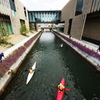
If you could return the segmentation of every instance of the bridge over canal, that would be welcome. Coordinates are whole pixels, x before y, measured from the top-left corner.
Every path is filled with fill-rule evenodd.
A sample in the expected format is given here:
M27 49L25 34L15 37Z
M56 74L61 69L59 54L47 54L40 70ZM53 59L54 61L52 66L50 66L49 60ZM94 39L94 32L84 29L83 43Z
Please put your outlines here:
M28 12L29 18L29 22L32 23L60 23L61 13L61 12L62 11L58 10L53 11L55 10L51 11L30 11Z

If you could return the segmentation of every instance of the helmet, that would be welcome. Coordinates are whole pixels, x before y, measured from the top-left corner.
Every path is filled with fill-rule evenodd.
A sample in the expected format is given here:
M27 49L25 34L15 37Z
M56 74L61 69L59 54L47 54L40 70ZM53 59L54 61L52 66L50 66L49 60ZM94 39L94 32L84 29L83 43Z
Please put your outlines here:
M3 51L1 54L4 55Z

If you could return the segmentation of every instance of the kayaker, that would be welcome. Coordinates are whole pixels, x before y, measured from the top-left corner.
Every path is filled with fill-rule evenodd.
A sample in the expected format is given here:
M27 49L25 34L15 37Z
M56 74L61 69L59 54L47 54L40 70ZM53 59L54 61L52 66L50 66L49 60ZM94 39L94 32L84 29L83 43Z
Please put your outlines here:
M2 57L4 57L4 54L3 51L0 55L0 62L2 62Z
M60 85L59 83L58 88L60 91L61 93L63 91L65 87L61 84Z
M29 70L30 73L33 73L33 71L31 67Z

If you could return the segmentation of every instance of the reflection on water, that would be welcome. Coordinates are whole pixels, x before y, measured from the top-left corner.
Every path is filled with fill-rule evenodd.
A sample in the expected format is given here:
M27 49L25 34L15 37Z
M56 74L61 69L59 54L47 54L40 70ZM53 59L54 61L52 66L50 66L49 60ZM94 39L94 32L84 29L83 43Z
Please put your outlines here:
M92 69L90 64L89 64L82 58L64 43L63 42L63 47L61 47L62 41L58 39L55 35L49 32L46 32L42 34L40 38L37 42L24 61L21 65L20 68L13 79L8 86L8 87L1 97L0 96L0 100L55 100L57 91L57 89L52 87L53 83L56 87L58 85L62 77L63 78L64 77L66 81L66 87L71 89L71 91L65 91L65 95L63 100L99 100L100 98L100 74L99 74L93 69ZM28 85L25 84L27 79L28 71L25 70L28 69L33 65L36 60L37 64L37 68L35 74L32 78Z

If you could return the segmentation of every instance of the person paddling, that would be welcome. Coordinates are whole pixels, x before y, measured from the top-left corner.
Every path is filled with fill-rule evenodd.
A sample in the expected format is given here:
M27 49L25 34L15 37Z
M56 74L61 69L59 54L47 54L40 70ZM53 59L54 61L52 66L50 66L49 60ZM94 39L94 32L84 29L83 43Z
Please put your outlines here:
M29 70L30 73L33 73L33 71L31 67Z
M58 88L60 91L61 92L66 88L60 83L58 86Z
M2 62L2 57L4 57L4 54L3 51L0 55L0 62Z

